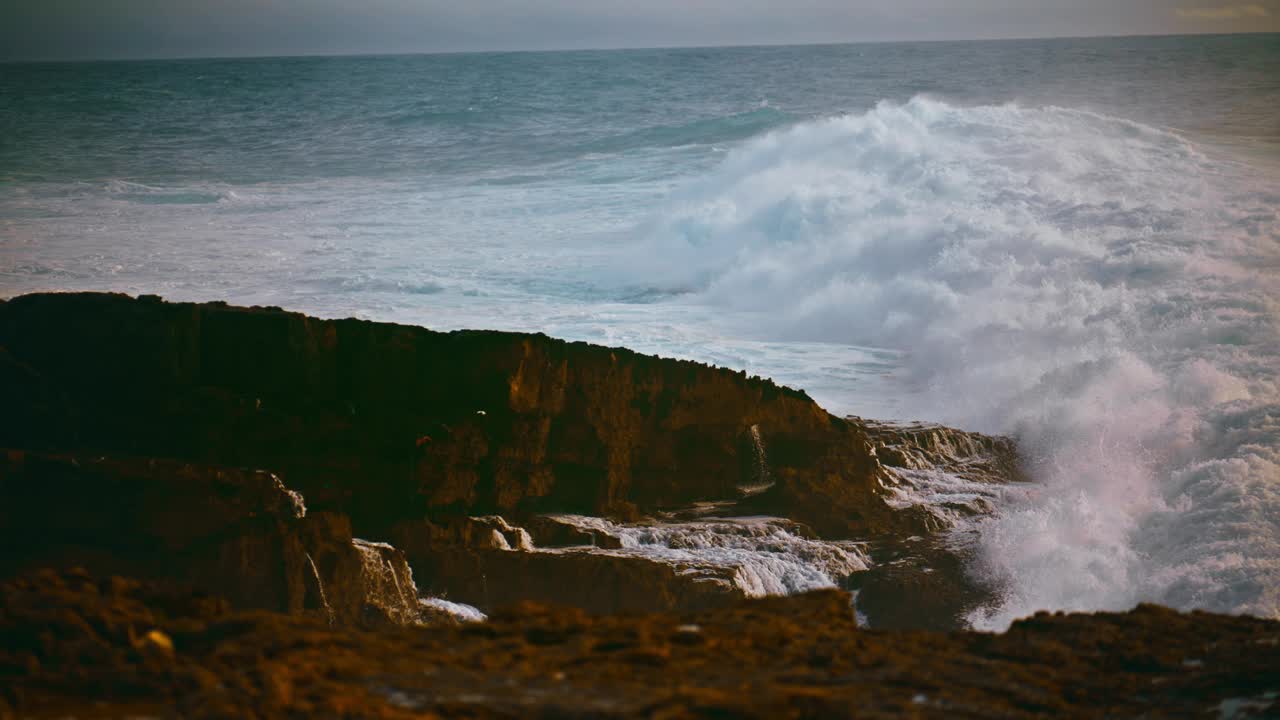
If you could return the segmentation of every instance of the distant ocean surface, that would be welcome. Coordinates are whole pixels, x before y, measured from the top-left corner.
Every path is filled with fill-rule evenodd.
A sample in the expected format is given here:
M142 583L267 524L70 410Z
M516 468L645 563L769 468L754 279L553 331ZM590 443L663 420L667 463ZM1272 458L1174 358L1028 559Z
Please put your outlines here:
M978 524L976 566L1005 588L1002 603L970 618L978 627L999 627L1035 609L1119 609L1141 602L1280 616L1280 35L1246 35L625 51L0 65L0 297L41 290L116 290L426 325L525 330L721 364L803 388L831 410L884 418L932 420L1020 437L1037 483Z

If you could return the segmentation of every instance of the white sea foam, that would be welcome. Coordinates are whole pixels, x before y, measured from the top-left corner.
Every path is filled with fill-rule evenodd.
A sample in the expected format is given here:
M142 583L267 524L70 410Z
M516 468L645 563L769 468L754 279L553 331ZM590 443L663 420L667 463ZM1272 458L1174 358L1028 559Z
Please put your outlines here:
M896 483L889 487L890 492L886 499L890 506L897 508L920 506L930 512L942 522L949 525L960 525L974 515L988 511L1002 503L1011 492L1017 492L1023 488L1012 489L1003 485L966 478L942 469L926 468L919 469L889 468L890 475Z
M622 547L615 549L598 549L594 552L626 556L639 556L672 564L689 574L705 574L713 578L726 577L748 596L782 595L836 586L839 580L868 568L869 563L862 545L851 542L829 542L802 537L792 522L768 517L710 519L702 521L638 525L620 525L603 519L584 516L563 515L556 517L566 522L617 538Z
M442 612L453 617L461 622L482 622L488 618L484 613L473 606L432 597L433 598L420 598L419 603L430 611Z
M718 169L678 191L642 229L648 243L624 264L623 274L697 289L700 302L750 320L760 338L854 343L902 350L900 414L1018 435L1039 486L1008 498L979 528L979 568L1006 589L1001 603L970 618L980 627L998 627L1037 609L1125 608L1140 600L1274 616L1280 611L1280 405L1275 376L1280 348L1280 229L1276 178L1208 155L1176 134L1091 112L1053 107L958 107L920 97L905 104L883 103L867 113L808 123L749 142L731 153Z

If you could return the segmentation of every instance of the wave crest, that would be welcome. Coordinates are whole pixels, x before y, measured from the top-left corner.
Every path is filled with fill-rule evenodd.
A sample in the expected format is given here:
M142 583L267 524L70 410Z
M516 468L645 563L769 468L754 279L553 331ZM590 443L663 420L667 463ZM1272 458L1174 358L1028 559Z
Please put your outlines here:
M699 119L676 124L658 125L600 139L587 145L584 150L591 153L611 154L638 149L655 147L664 148L725 143L746 139L765 131L782 126L793 120L792 116L781 110L768 106L763 106L752 110L716 117Z

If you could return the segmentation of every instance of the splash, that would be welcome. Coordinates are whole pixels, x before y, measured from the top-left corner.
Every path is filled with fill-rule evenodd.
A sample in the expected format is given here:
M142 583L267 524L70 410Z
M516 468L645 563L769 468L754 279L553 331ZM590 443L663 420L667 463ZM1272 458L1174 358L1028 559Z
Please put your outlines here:
M376 608L395 623L404 625L415 624L421 621L420 602L411 569L400 554L391 545L354 538L351 543L361 556L361 581L364 589L366 605Z
M738 490L745 495L754 495L770 488L774 484L769 472L765 445L758 425L754 424L749 427L748 438L750 449L749 481L738 486Z
M905 104L882 103L867 113L807 123L751 141L732 152L718 169L679 190L640 230L647 241L621 272L638 283L693 289L695 300L749 321L761 339L844 343L901 350L898 414L1016 435L1029 458L1036 489L1001 499L994 513L978 523L977 571L1006 589L1000 602L970 618L978 627L997 628L1038 609L1123 609L1139 601L1266 615L1280 613L1280 398L1274 376L1280 351L1280 228L1276 177L1211 154L1174 133L1075 108L1010 106L960 107L919 97Z
M460 623L475 622L482 622L487 620L487 616L475 607L442 599L443 598L421 598L419 602L426 615L442 614Z
M717 518L698 521L631 525L620 525L600 518L557 514L557 519L581 528L612 536L621 547L612 549L598 548L592 552L622 556L637 556L674 565L683 573L701 576L710 581L725 581L749 596L783 595L836 586L853 573L869 569L869 560L862 544L853 542L833 542L810 539L791 521L771 517Z
M313 577L317 585L318 595L322 606L325 611L329 626L335 623L335 616L334 611L327 598L322 579L317 567L310 553L306 553L305 556L311 569Z

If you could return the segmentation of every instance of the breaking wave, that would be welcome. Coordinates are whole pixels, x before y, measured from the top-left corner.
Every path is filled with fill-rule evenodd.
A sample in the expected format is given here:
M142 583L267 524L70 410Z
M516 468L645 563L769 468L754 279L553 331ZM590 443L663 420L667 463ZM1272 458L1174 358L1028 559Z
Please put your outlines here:
M648 127L601 139L587 145L584 150L597 153L615 153L649 147L676 147L700 144L727 143L748 138L759 133L784 125L793 119L790 115L773 107L763 106L752 110L718 117L699 119L677 124Z
M904 104L882 103L869 112L806 123L752 140L733 151L717 169L678 190L642 228L642 250L626 259L622 282L696 289L696 299L733 317L751 316L759 334L770 340L812 340L902 349L900 414L1018 436L1038 486L1002 504L977 526L977 572L1005 588L1000 602L970 617L977 627L998 628L1037 609L1122 609L1141 601L1271 616L1280 614L1280 406L1275 370L1280 366L1280 195L1274 175L1222 157L1170 132L1098 113L1059 107L962 107L920 97Z

